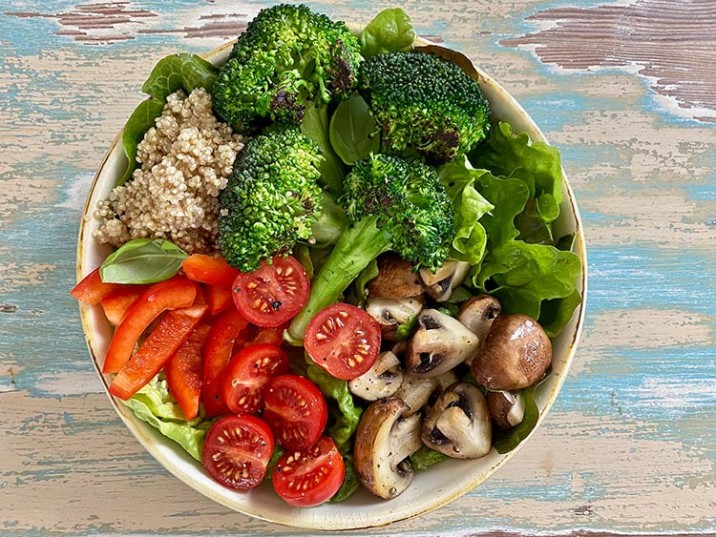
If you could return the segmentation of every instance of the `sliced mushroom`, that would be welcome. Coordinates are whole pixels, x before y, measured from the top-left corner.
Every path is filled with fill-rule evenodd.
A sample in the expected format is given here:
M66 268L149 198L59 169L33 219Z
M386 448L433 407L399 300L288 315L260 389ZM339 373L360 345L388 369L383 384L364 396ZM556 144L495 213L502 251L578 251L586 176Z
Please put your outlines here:
M370 298L366 303L366 312L374 318L378 322L381 327L381 332L384 339L391 340L395 338L396 332L399 326L418 314L425 305L421 297L416 298Z
M408 406L398 397L389 397L372 403L363 414L357 430L353 452L355 469L363 485L372 493L382 498L388 499L396 497L406 489L412 481L414 473L408 457L422 446L420 435L421 425L420 416L416 414L407 418L401 418Z
M397 392L403 381L404 375L400 365L400 359L392 352L388 351L380 354L377 361L369 371L362 375L348 382L348 386L350 391L357 396L368 401L373 401L393 395Z
M469 459L482 457L491 451L492 429L487 403L481 391L475 386L465 383L457 383L447 388L438 399L426 416L422 432L422 440L429 447L446 455L454 458Z
M367 283L368 296L372 297L395 298L401 298L416 297L424 294L424 289L420 278L417 272L413 269L412 264L393 253L386 253L379 257L378 262L379 273L377 277Z
M473 297L462 304L458 313L458 320L478 337L480 341L484 341L496 317L499 316L502 310L500 303L495 297L486 294Z
M447 371L436 377L428 377L421 375L405 375L402 383L395 395L403 400L408 408L403 416L409 416L416 413L427 404L433 395L440 392L447 387L457 382L457 377L453 371Z
M480 340L469 330L457 320L432 308L421 312L418 317L418 329L411 339L407 350L406 363L407 372L414 375L435 376L452 369L474 354L479 346Z
M524 418L525 409L524 404L524 400L520 392L500 391L490 391L487 395L487 402L490 414L496 425L503 429L509 429L521 423Z
M440 268L434 272L428 268L420 269L420 275L426 287L426 290L429 296L438 302L445 302L451 297L453 290L459 286L465 279L469 271L471 266L468 262L460 261L448 261Z
M498 316L493 323L492 327L472 362L471 371L477 383L486 387L490 390L518 390L535 384L543 375L551 363L552 347L549 338L540 325L528 316L520 314L511 314Z

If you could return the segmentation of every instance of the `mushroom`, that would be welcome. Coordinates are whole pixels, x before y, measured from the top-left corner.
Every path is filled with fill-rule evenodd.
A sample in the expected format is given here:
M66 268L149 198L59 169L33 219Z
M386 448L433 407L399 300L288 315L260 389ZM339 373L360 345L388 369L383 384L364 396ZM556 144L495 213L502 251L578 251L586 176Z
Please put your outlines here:
M394 339L399 326L418 314L422 309L424 305L422 298L370 298L366 303L366 312L377 321L381 328L382 338L389 340Z
M492 444L492 428L486 399L478 388L470 384L464 383L457 383L447 388L428 412L422 429L422 440L429 447L446 455L454 458L467 459L479 458L490 452Z
M362 375L348 382L349 389L352 393L361 398L368 401L373 401L394 395L400 387L403 381L404 375L400 365L400 361L396 355L391 351L387 351L380 354L376 362L371 369Z
M402 383L395 395L403 400L409 408L403 416L409 416L417 412L426 405L434 394L459 381L453 371L447 371L436 377L427 377L420 375L405 375Z
M509 429L521 423L524 418L525 409L524 400L520 392L500 391L489 391L486 397L489 411L492 418L496 425L503 429Z
M477 351L480 341L475 335L457 320L432 308L421 312L418 316L418 329L411 339L408 347L406 359L406 369L409 374L428 376L437 376L463 362Z
M429 296L438 302L445 302L451 297L453 290L459 286L465 279L471 267L470 263L463 261L448 261L440 268L434 272L428 268L420 269L420 275L426 287L426 290Z
M477 352L471 364L471 372L477 383L491 390L518 390L535 384L543 375L551 363L552 349L550 339L539 324L528 316L520 314L501 315L496 318L484 342Z
M411 263L401 258L397 255L391 252L380 256L378 260L379 275L367 283L368 294L370 297L399 298L417 297L423 294L424 290L421 280L417 272L413 268Z
M407 408L406 404L398 397L390 397L373 402L364 412L356 433L353 452L355 469L363 485L372 493L384 499L394 498L403 492L411 483L414 473L408 457L417 451L423 445L420 436L420 416L416 414L406 418L401 417Z
M496 298L490 295L485 294L472 297L461 305L457 316L458 320L478 337L480 341L484 341L496 317L499 316L502 310L500 303Z

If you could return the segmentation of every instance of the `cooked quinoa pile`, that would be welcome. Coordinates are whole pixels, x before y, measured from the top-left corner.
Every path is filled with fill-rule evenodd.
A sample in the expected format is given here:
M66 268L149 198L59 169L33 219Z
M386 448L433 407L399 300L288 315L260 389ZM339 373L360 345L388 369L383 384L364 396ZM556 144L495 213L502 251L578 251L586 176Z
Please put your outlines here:
M100 241L118 247L134 238L163 238L171 241L189 253L217 253L219 194L226 186L236 155L243 147L243 137L233 133L228 125L221 122L213 115L211 97L204 88L197 88L188 96L181 90L168 96L162 115L156 119L155 126L149 129L138 146L137 159L139 166L134 172L133 178L124 185L115 187L108 199L100 202L94 215L102 221L94 236Z

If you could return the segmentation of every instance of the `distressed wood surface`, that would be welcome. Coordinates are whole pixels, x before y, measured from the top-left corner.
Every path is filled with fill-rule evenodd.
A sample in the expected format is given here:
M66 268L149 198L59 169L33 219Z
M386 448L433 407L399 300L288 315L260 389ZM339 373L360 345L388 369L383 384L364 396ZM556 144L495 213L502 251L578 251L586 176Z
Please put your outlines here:
M590 295L584 336L567 383L545 424L511 462L486 483L452 504L425 516L379 529L347 532L355 535L600 534L716 533L716 81L716 0L532 1L413 0L399 3L412 15L418 30L464 52L512 92L560 150L584 217L590 264ZM66 293L74 281L76 235L87 186L107 147L141 98L141 83L159 57L181 50L203 52L236 35L266 1L152 1L4 0L0 4L0 438L0 535L234 535L281 536L310 534L245 517L217 505L177 481L144 452L114 414L87 356L76 306ZM361 22L392 2L309 1L309 5L334 17Z

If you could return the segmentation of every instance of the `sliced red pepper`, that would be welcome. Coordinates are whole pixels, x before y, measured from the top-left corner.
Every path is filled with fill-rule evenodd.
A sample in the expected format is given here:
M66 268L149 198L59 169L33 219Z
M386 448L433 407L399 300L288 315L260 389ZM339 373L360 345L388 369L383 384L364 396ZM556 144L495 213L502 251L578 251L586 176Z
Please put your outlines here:
M202 385L202 349L210 328L206 323L197 327L165 365L166 378L169 390L180 406L187 421L196 418L198 414Z
M71 296L83 303L90 305L97 305L107 296L119 287L119 284L111 283L105 283L101 280L98 267L93 271L82 279L70 292Z
M222 382L221 377L231 358L235 341L247 327L248 323L234 306L219 315L216 319L204 345L204 355L202 399L206 415L210 417L223 414L229 411L221 395Z
M128 399L151 380L190 336L192 332L207 311L207 306L203 305L173 310L168 312L140 346L137 351L122 368L114 379L110 387L110 393L124 400Z
M207 294L206 289L201 285L196 285L197 291L196 296L194 301L194 305L208 305Z
M231 287L239 271L229 265L223 258L217 257L213 257L203 254L193 254L183 261L182 268L186 276L190 279L198 282L225 287Z
M154 284L130 306L120 324L117 328L109 346L103 367L103 373L117 373L128 361L139 338L149 325L164 311L191 306L196 296L196 284L181 276L176 276L166 281Z
M101 305L108 320L114 326L118 326L121 322L130 306L147 290L148 286L140 285L120 285L118 288L101 300Z
M206 287L207 301L209 306L209 310L212 315L216 315L226 310L229 306L233 306L232 292L230 287L224 287L212 285Z

